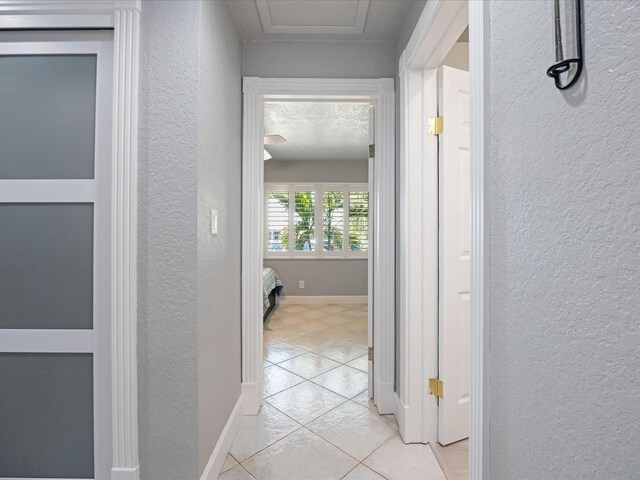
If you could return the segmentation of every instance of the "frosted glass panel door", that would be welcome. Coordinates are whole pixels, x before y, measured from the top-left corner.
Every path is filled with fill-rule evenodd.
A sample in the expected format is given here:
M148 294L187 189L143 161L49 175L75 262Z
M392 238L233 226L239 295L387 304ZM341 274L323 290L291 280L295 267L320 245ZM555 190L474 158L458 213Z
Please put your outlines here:
M112 40L104 40L105 33L80 33L80 41L57 41L54 31L49 38L38 34L39 42L0 40L0 452L0 478L59 478L108 479L111 459L110 272Z

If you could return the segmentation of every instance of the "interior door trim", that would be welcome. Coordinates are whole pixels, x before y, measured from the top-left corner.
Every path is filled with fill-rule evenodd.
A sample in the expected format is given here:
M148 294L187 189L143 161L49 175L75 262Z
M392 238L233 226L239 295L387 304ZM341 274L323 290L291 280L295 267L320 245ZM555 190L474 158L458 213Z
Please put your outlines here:
M111 391L112 415L106 420L111 424L112 438L109 463L111 480L139 480L137 392L137 194L138 128L139 40L142 0L44 0L36 2L23 2L11 0L1 0L0 5L0 30L46 29L114 29L112 78L113 88L110 146L112 158L111 167L111 232L107 239L113 260L110 265L111 275L109 290L111 345Z

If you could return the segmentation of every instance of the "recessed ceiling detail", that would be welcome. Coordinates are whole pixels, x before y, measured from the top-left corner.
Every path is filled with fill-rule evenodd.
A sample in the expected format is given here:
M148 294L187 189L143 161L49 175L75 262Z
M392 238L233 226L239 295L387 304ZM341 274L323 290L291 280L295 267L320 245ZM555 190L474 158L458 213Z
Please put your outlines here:
M265 33L316 34L363 34L370 2L369 0L327 0L311 2L296 0L256 0L258 10L262 24Z

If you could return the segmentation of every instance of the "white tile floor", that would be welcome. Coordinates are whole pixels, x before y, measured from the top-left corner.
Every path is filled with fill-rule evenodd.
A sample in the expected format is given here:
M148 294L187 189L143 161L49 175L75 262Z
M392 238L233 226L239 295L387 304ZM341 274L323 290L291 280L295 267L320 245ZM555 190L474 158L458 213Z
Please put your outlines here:
M273 314L264 335L265 350L264 387L265 402L258 416L246 416L233 443L219 479L230 480L446 480L429 446L425 445L405 445L400 438L395 418L391 415L380 416L367 394L367 305L281 305Z

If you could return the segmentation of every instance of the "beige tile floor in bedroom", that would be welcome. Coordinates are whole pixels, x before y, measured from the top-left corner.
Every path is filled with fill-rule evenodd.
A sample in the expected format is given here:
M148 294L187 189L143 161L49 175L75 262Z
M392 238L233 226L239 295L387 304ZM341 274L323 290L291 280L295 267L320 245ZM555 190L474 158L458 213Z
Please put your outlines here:
M379 415L367 395L367 306L362 304L328 305L282 305L273 314L264 335L264 389L265 401L259 415L245 417L231 448L219 479L230 480L339 480L446 480L429 445L405 445L400 438L394 415Z

